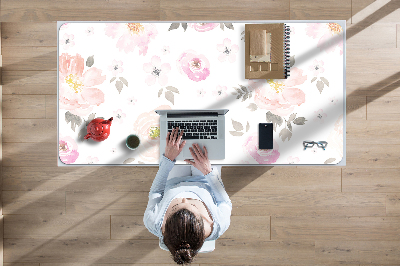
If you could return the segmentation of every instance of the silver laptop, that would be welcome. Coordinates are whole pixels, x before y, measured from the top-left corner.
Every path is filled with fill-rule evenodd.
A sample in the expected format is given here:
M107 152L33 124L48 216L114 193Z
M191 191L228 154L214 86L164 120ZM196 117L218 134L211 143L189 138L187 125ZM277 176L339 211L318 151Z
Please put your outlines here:
M166 137L169 130L171 133L173 128L179 127L180 130L184 130L183 140L186 140L186 144L182 151L176 159L178 160L193 159L189 149L193 143L197 143L201 148L206 147L208 152L208 157L210 160L221 159L225 159L225 114L230 110L226 109L209 109L205 110L156 110L155 112L160 115L160 158L165 151L166 143Z

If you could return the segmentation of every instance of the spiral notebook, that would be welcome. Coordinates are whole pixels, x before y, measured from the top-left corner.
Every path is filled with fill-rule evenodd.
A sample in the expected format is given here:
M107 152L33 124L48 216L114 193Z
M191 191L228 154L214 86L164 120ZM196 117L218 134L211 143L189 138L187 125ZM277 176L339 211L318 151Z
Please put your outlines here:
M245 79L286 79L290 74L290 30L289 26L283 23L279 23L275 24L245 24Z

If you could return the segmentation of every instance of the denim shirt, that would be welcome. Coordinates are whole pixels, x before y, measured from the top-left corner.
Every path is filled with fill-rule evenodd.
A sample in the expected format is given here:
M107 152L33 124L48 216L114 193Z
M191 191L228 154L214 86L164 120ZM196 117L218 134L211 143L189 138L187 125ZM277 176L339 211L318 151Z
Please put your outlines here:
M162 230L161 228L166 211L171 201L181 192L193 192L203 201L212 215L213 223L213 229L210 235L206 240L214 240L219 238L228 228L230 224L230 219L232 208L232 204L222 182L218 169L215 166L209 174L201 176L178 177L167 180L169 173L174 166L176 160L172 161L163 155L160 160L159 169L153 182L149 194L149 201L143 219L144 224L149 231L161 239L163 239Z

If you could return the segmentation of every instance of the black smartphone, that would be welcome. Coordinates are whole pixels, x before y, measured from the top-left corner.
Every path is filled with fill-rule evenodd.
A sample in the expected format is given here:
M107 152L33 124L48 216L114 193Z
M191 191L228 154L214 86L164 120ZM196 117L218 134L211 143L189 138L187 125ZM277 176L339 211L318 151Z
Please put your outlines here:
M271 123L259 123L259 149L273 149L273 124Z

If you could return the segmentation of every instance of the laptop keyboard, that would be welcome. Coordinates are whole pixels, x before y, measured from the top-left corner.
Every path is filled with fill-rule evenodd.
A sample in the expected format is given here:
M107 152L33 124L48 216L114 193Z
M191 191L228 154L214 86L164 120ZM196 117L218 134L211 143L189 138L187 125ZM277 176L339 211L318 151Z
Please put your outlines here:
M182 139L217 139L217 120L188 120L184 121L168 121L168 132L172 132L173 128L179 127L179 130L184 130L183 134Z

